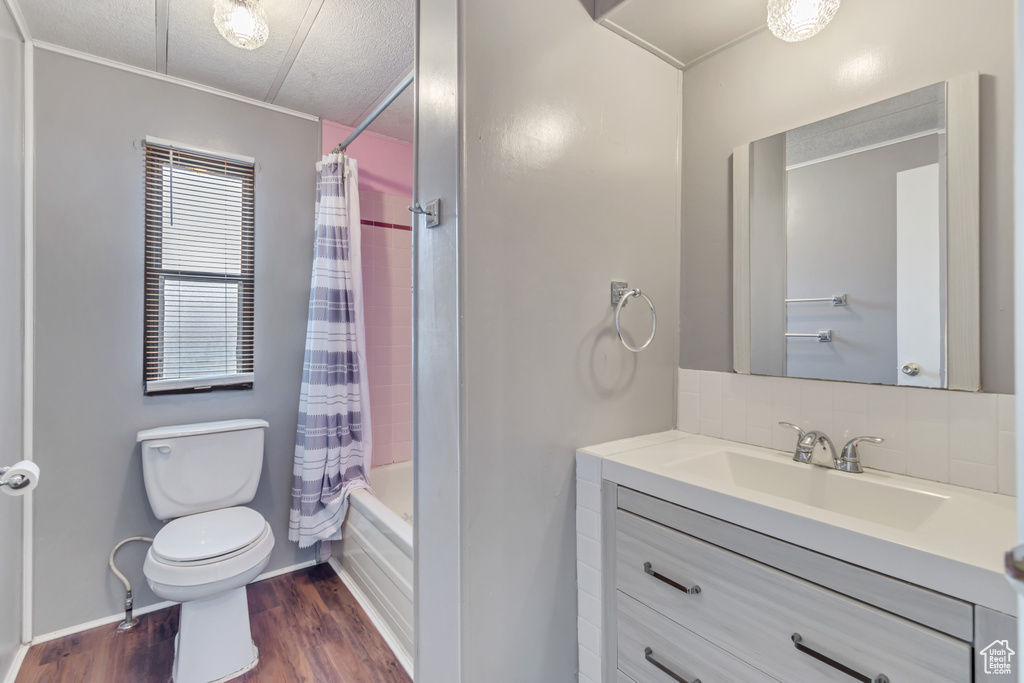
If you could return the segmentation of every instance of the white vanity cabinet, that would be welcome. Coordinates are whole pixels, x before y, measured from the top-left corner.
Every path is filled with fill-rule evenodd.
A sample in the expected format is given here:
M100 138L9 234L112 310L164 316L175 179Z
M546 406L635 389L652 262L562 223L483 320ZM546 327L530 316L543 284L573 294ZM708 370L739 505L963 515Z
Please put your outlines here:
M968 644L895 615L619 508L616 512L616 558L615 581L619 611L634 600L668 617L671 621L775 679L782 681L838 681L865 680L920 681L959 683L971 680L971 648ZM618 660L631 662L639 648L628 628L618 636ZM704 663L699 660L678 675L685 680L716 680L701 670ZM662 673L648 666L646 680L663 681ZM797 649L795 637L804 649Z
M1014 680L1019 672L1015 594L1003 575L1002 557L1016 540L1016 511L1013 498L871 470L856 475L793 462L792 454L672 430L578 450L576 471L579 683L756 683L778 681L785 683L980 683Z
M989 680L977 662L976 628L976 607L970 603L873 572L609 482L604 482L602 533L604 644L606 655L603 680L640 683L743 682L853 682L966 683ZM998 614L1004 621L993 630L993 640L1012 626L1012 619Z
M730 654L693 632L624 593L619 593L617 601L618 669L631 681L676 681L674 675L688 682L698 679L708 683L712 681L741 681L745 683L774 683L774 679Z

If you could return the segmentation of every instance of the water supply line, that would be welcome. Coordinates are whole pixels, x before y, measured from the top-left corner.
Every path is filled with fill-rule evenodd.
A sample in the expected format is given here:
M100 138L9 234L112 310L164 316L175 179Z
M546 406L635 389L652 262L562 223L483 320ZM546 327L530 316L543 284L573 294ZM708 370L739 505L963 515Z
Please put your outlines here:
M137 625L138 620L133 618L133 608L134 600L131 585L126 576L116 568L114 561L115 555L119 549L128 543L137 541L152 543L154 538L139 536L133 536L125 539L119 542L112 550L109 557L109 566L111 570L124 585L126 590L125 605L125 620L118 625L117 630L119 632L127 631Z

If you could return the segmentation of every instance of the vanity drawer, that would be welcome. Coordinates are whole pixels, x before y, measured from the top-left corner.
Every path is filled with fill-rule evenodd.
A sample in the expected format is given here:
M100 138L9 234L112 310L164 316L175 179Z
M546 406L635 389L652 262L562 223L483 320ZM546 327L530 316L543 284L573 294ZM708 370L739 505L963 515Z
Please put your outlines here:
M677 624L625 594L617 592L617 668L637 683L676 683L680 679L690 682L696 679L708 683L719 681L751 683L778 683L773 679L699 636ZM647 649L651 650L649 656L679 677L674 678L647 659Z
M971 646L911 622L619 509L616 518L616 588L782 681L833 681L847 683L857 679L797 648L791 636L800 633L801 645L872 679L883 673L894 683L923 681L968 683L971 679ZM645 571L644 564L649 562L656 577Z

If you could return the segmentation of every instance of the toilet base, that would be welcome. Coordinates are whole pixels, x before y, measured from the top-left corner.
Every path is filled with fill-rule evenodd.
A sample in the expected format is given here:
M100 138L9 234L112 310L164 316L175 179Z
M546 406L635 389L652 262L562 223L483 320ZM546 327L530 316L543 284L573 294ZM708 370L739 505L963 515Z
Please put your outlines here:
M181 606L178 633L175 639L175 653L172 679L173 683L216 683L229 680L255 667L258 662L258 651L252 640L245 586L243 586L206 600L182 602Z

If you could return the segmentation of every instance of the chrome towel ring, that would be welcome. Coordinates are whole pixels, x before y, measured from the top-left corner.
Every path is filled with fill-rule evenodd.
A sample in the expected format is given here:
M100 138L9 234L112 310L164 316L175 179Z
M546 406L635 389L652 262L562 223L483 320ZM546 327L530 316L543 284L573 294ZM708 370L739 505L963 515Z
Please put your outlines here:
M613 302L616 306L615 317L615 326L619 339L625 348L636 353L648 347L655 337L657 323L655 306L649 297L638 288L628 289L627 283L612 282L612 296ZM652 327L649 338L641 345L637 347L631 346L623 337L620 324L620 313L625 304L631 298L644 298L650 308L652 317Z

